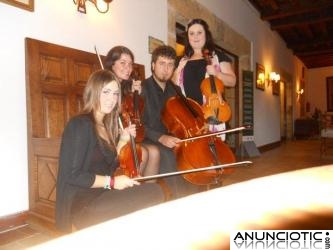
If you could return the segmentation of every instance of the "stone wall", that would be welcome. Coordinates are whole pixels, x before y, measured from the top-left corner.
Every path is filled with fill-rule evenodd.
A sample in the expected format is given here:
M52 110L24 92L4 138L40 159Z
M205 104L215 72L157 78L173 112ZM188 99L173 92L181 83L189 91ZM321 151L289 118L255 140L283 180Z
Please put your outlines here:
M215 43L238 57L239 61L239 70L249 70L251 61L251 43L247 40L241 35L235 31L220 19L218 18L206 8L194 0L168 0L168 44L174 47L176 43L176 22L183 24L186 27L189 20L193 18L201 18L205 20L208 24L213 35Z

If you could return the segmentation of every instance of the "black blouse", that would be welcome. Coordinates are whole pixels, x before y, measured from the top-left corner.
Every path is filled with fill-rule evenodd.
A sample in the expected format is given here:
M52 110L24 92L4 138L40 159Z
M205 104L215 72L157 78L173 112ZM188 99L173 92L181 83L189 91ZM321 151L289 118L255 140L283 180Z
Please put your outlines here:
M207 62L203 59L198 59L200 60L191 60L187 62L184 68L183 78L184 80L184 88L186 96L194 100L200 104L201 106L203 103L203 97L200 88L201 83L204 78L205 78Z

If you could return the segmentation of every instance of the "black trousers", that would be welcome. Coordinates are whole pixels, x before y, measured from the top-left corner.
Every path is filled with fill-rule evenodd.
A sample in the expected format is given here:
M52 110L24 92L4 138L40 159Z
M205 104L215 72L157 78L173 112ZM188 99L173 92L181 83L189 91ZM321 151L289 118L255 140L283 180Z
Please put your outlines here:
M78 207L73 204L72 211L72 223L77 229L81 229L96 224L137 211L137 210L146 208L164 202L164 194L159 184L153 183L145 183L143 184L122 190L106 190L102 192L83 207Z

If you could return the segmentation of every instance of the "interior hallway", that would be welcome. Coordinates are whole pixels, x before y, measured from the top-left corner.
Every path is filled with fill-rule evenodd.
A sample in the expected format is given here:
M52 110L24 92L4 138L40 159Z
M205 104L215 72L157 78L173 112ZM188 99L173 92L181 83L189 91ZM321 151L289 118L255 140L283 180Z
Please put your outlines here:
M235 169L235 171L224 179L224 186L229 185L254 178L270 175L283 172L316 166L329 164L333 163L333 150L328 152L327 155L321 158L319 152L320 144L319 140L314 139L312 140L295 140L282 143L281 146L275 149L262 153L260 157L245 159L242 160L250 160L254 163L248 167L239 167ZM55 233L39 227L38 225L28 224L15 230L0 232L0 249L9 250L26 249L27 247L35 245L57 237Z

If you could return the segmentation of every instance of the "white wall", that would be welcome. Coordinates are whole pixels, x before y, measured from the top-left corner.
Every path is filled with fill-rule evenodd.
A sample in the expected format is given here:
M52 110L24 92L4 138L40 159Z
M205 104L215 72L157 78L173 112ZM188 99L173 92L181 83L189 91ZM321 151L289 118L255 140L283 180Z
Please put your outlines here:
M112 1L111 10L108 14L100 14L88 3L88 14L82 14L77 12L72 0L35 0L35 12L29 12L0 2L0 55L2 59L0 63L0 89L1 93L0 104L2 108L2 121L0 125L0 150L1 154L0 161L0 197L1 201L0 210L0 216L17 213L28 209L28 173L27 150L26 92L25 81L25 57L24 38L29 37L86 51L94 52L94 44L98 47L99 53L105 55L112 46L123 44L133 50L137 62L146 65L146 75L150 75L150 55L148 51L148 36L152 36L166 42L167 38L167 0L142 0L138 1L126 0Z
M310 104L310 112L306 115L311 116L313 113L315 108L319 108L322 112L326 112L327 110L326 81L326 78L329 77L333 76L333 67L321 67L323 68L312 69L308 70L306 90L304 93L305 97L305 100L309 102Z
M94 52L93 46L97 46L100 54L105 55L110 48L118 44L122 44L132 49L136 57L136 62L146 65L146 76L150 75L150 55L148 51L148 35L167 42L167 0L116 0L111 3L111 11L107 14L98 14L88 2L88 14L78 14L72 0L35 0L35 12L29 12L0 2L0 55L2 59L0 63L0 105L2 109L2 121L0 125L0 167L0 197L1 201L0 216L15 214L21 211L28 210L28 172L27 149L25 62L24 38L29 37L73 48ZM292 75L294 66L291 53L275 33L271 32L267 24L261 22L257 13L244 0L198 0L252 43L254 52L252 63L258 62L266 66L266 70L283 68ZM259 146L280 140L279 115L279 99L272 95L270 89L264 92L256 90L254 95L255 123L255 142Z

